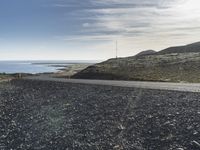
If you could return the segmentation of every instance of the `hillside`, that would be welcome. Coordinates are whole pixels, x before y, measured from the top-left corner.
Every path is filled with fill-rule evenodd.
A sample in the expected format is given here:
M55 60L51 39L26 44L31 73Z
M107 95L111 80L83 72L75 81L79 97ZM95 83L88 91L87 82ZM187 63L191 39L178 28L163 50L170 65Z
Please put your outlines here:
M162 54L177 53L186 53L190 52L188 53L193 52L200 52L200 42L195 42L197 43L193 43L188 45L175 47L170 47L159 52L156 53L158 54Z
M131 57L112 59L106 61L89 67L73 76L73 78L99 79L129 80L152 81L161 81L166 82L164 81L177 82L200 82L200 43L195 43L188 45L184 46L174 47L168 48L158 52L146 55L138 55Z
M145 50L147 51L143 51L139 53L136 55L137 57L147 55L151 55L156 53L156 51L152 50Z

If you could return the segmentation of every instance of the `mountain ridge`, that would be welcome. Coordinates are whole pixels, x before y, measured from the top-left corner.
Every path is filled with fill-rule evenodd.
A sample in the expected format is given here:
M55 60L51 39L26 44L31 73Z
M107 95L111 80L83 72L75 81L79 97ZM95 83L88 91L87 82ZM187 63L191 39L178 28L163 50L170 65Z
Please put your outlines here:
M196 52L200 52L200 42L196 42L194 43L181 46L179 46L169 47L163 50L157 52L156 54L162 54L177 53L181 53Z
M172 47L156 52L152 52L152 54L146 54L146 51L140 53L134 56L122 58L113 58L95 65L91 66L72 76L72 78L96 79L122 80L128 80L151 81L175 82L200 82L200 41L195 43L189 44L184 46Z

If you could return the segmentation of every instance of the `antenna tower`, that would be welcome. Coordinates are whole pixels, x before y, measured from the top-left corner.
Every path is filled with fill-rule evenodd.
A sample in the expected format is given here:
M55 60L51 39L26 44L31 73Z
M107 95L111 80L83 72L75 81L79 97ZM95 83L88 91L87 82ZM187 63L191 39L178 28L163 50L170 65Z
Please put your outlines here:
M118 57L118 41L116 41L116 60Z

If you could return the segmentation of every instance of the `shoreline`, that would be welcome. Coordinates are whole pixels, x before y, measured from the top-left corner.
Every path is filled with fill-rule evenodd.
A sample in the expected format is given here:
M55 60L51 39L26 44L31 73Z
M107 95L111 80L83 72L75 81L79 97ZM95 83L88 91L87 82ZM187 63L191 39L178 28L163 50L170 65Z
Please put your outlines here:
M71 65L65 66L58 66L60 67L64 67L60 69L58 69L54 72L46 72L33 74L29 73L0 73L0 81L9 79L13 79L29 76L47 75L49 75L56 78L69 78L73 75L84 69L89 66L93 64L87 63L71 63Z

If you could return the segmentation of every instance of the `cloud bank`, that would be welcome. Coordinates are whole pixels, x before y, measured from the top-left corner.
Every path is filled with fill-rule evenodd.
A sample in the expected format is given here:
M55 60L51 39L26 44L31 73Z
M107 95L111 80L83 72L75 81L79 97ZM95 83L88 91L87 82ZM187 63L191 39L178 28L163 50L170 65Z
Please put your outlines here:
M149 49L160 50L167 47L186 44L198 41L200 41L200 0L45 0L41 1L29 0L21 0L21 3L13 1L13 5L11 6L7 0L2 0L0 3L0 13L2 16L0 20L0 27L1 36L0 45L3 49L7 49L11 51L16 47L16 49L30 49L34 46L34 49L40 49L33 41L38 42L38 45L43 45L43 43L47 43L45 49L41 50L41 57L45 56L47 52L51 51L52 55L51 58L57 57L54 59L64 58L65 55L67 59L106 59L115 56L115 41L118 40L119 50L119 56L128 56L133 55L143 50ZM6 46L13 41L17 42L12 47ZM30 50L29 53L37 57L34 53L34 50ZM23 47L24 43L29 43L26 48ZM8 9L10 6L13 9ZM59 52L59 57L57 56Z

